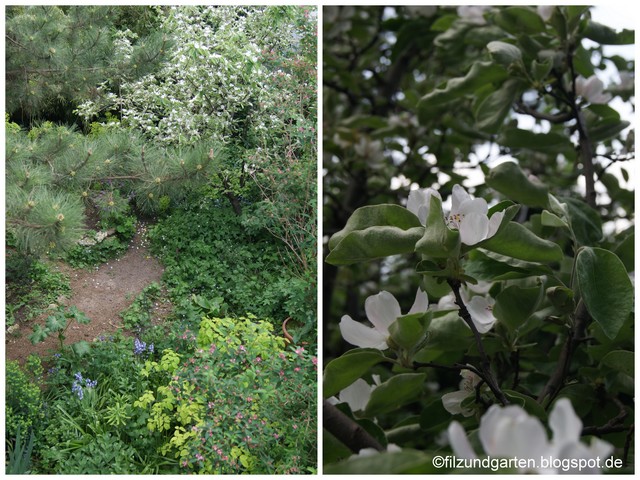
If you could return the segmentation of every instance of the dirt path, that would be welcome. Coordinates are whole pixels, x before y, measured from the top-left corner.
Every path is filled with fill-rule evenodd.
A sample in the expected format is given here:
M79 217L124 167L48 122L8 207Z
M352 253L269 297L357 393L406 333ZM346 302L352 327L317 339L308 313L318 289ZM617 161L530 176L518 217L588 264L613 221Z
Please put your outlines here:
M59 299L59 303L69 306L74 305L92 320L88 325L80 325L75 322L67 329L65 344L71 344L81 340L91 341L102 334L116 331L123 324L119 314L131 304L142 290L151 283L160 281L164 268L147 250L146 229L145 224L139 224L137 232L124 256L89 270L83 269L74 269L62 263L57 268L70 277L71 297ZM49 314L45 313L35 320L21 327L17 335L13 334L6 334L6 358L10 360L19 360L22 364L30 354L34 353L45 356L58 347L57 335L47 338L44 342L34 345L28 339L36 322L43 324Z

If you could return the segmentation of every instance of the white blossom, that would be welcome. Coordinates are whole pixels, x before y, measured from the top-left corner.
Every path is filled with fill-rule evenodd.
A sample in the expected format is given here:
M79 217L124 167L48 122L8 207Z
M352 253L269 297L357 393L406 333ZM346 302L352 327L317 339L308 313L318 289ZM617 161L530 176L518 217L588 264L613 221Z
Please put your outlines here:
M578 76L575 81L576 95L580 96L586 101L593 104L604 104L610 101L612 97L610 93L604 93L604 84L597 76L593 75L586 79L582 76Z
M464 378L460 381L459 390L453 392L447 393L442 396L442 402L445 409L452 414L460 414L466 417L473 415L474 410L462 407L462 402L472 395L475 395L475 389L482 379L470 370L462 369L459 374Z
M459 185L454 185L452 193L452 208L447 220L450 227L459 230L462 243L471 246L476 244L495 235L502 222L504 216L504 212L496 212L489 219L488 214L488 203L482 198L473 198Z
M402 315L399 303L391 293L384 291L369 297L365 300L365 312L373 327L368 327L359 322L354 321L349 315L344 315L341 320L339 326L343 338L350 344L364 348L373 348L384 350L388 348L387 340L389 336L389 327ZM426 293L418 289L414 303L408 314L424 312L428 309L428 297Z
M523 408L517 405L503 407L493 404L480 420L479 438L485 454L494 458L510 458L537 459L550 457L556 460L606 458L613 450L612 445L596 438L588 445L582 443L580 439L582 423L575 413L570 401L566 398L560 398L555 404L549 416L549 426L552 432L552 439L548 438L547 433L540 419L527 413ZM463 428L458 422L453 421L448 428L449 442L457 458L479 458L467 438ZM588 472L583 469L579 471L565 471L559 472L554 469L538 470L531 472L522 469L521 473L599 473L596 469Z

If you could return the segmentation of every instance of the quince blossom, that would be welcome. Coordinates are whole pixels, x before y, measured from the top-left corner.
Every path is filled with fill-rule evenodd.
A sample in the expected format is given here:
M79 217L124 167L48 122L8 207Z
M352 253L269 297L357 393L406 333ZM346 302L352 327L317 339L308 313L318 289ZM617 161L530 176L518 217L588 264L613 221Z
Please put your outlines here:
M604 84L597 76L593 75L586 79L582 76L578 76L575 82L576 94L591 104L605 104L610 101L612 97L610 93L603 94Z
M497 212L488 218L488 205L485 199L472 197L459 185L454 185L452 193L452 208L448 218L449 226L459 230L462 243L470 246L478 243L495 235L502 222L504 216L504 212Z
M485 199L471 197L461 185L454 185L452 192L452 207L450 213L445 216L448 226L459 231L462 243L469 246L474 245L495 235L502 222L505 212L496 212L489 219L488 214L488 205ZM431 195L441 199L440 193L431 188L410 191L406 208L417 216L421 223L425 225L430 209Z
M456 414L460 414L466 417L473 415L474 411L470 409L463 408L461 404L464 400L475 392L475 389L482 379L477 375L471 371L467 370L461 370L460 374L463 378L460 383L458 391L447 393L442 396L442 402L444 407L449 413Z
M355 321L348 315L343 316L339 325L342 336L349 344L364 348L373 348L384 350L388 348L387 340L389 336L389 327L402 315L399 303L391 293L383 291L378 294L368 297L365 302L365 314L373 326L373 329ZM418 289L414 303L408 314L424 312L428 309L428 297L426 293Z
M538 418L530 415L519 405L510 405L506 407L492 405L480 421L479 438L486 455L497 458L525 458L530 459L551 458L555 460L604 458L611 454L613 447L609 443L593 437L590 446L580 442L582 423L575 413L570 401L562 397L555 404L549 416L549 425L554 437L549 441L545 428ZM464 429L458 422L453 421L448 428L449 442L457 457L467 459L478 458L465 434ZM580 472L564 471L560 473L599 473L596 469L588 471L584 467ZM535 473L559 473L554 469L540 470Z
M461 290L461 295L470 314L473 322L479 333L486 333L492 328L496 321L493 311L495 300L488 295L477 295L470 297L468 290L472 290L472 287L467 286ZM459 308L455 303L455 297L453 291L440 299L437 305L437 310L446 310Z

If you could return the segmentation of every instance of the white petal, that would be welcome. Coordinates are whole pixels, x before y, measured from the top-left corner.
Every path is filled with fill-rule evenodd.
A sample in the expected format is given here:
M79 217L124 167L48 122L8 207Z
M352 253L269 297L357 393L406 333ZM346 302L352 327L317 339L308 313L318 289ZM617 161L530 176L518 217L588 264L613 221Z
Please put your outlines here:
M489 220L486 215L479 213L471 213L466 215L464 219L460 224L459 233L460 231L460 238L463 244L471 246L487 238L487 234L489 229Z
M388 348L386 341L387 337L380 332L373 328L367 327L364 325L351 319L348 315L342 316L339 327L344 340L353 345L363 348L374 348L384 350Z
M493 456L506 457L537 458L548 450L548 444L546 432L541 422L535 417L530 416L519 406L512 405L507 407L501 407L493 404L481 419L480 428L480 439L486 454Z
M468 391L460 390L444 394L441 399L444 407L449 413L454 414L461 414L465 416L469 416L473 414L473 410L462 408L461 404L471 393Z
M378 294L368 297L365 301L365 311L368 319L378 331L387 335L390 325L396 321L396 319L402 315L399 303L391 293L383 291Z
M467 308L479 333L485 333L489 331L495 323L496 321L492 310L494 301L491 297L475 296L467 303Z
M412 190L409 194L406 208L417 216L421 223L425 226L430 207L431 196L436 196L437 198L441 198L439 193L435 190L431 188L422 189Z
M504 217L504 211L500 211L502 212L497 212L492 215L489 220L489 225L488 232L486 238L490 238L494 236L497 232L501 224Z
M452 206L451 213L459 213L459 207L466 201L471 200L470 196L462 186L457 184L453 186L452 193Z
M339 397L341 402L346 402L350 407L353 412L364 410L371 396L372 388L365 380L360 378L340 392Z
M453 450L453 451L458 458L468 459L477 458L476 454L473 450L464 430L460 423L453 421L448 428L449 443Z
M437 304L436 310L443 310L456 309L460 308L455 304L455 296L452 292L440 298Z
M470 198L462 202L459 206L458 213L464 216L473 213L481 214L487 216L488 209L488 205L486 201L482 198Z
M429 304L428 296L426 292L424 292L419 288L418 288L413 306L411 308L408 314L421 313L427 311Z
M553 433L553 443L558 448L567 443L571 443L579 441L582 429L582 422L576 414L569 399L565 398L560 398L555 404L549 415L549 426Z

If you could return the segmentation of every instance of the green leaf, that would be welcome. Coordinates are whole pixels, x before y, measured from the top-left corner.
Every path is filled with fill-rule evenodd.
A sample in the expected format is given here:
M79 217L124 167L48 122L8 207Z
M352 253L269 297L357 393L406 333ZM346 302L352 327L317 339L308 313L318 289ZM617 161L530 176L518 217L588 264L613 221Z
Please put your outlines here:
M534 313L540 302L542 295L542 287L523 288L515 285L507 287L497 295L493 312L495 317L501 324L506 326L509 331L514 332L527 321L530 316Z
M505 118L510 111L516 99L521 92L521 82L515 79L509 79L497 90L488 95L479 105L474 113L476 121L477 128L488 133L497 133Z
M553 286L546 289L546 295L554 306L561 314L570 313L575 309L574 294L573 290L563 286Z
M347 265L393 255L413 252L417 241L421 238L424 231L424 227L417 227L405 230L394 227L371 227L366 230L351 232L329 253L325 260L328 264L339 265Z
M419 114L422 121L428 120L435 112L430 111L436 107L443 105L465 95L474 93L477 89L487 84L502 81L507 77L507 71L502 67L497 65L492 62L481 62L479 61L474 63L468 73L463 77L458 77L448 80L445 86L437 89L423 96L418 105Z
M512 6L500 9L496 14L494 18L495 23L504 30L514 35L529 34L535 34L545 31L545 25L543 20L533 9L529 7Z
M547 414L542 406L534 399L517 391L504 389L503 392L507 398L514 403L518 404L524 408L524 410L538 418L542 421L546 421Z
M610 351L601 361L601 364L623 373L632 377L634 377L634 352L622 350Z
M359 208L352 215L343 229L332 236L329 242L330 253L325 260L329 263L336 265L350 264L395 254L412 252L424 229L416 216L405 208L400 206L383 204Z
M458 257L461 245L459 232L448 228L445 222L440 198L431 195L430 200L430 208L423 235L415 245L415 251L424 255L429 258L445 258Z
M350 385L369 371L372 366L384 362L390 362L391 360L384 356L382 352L371 349L354 349L348 353L329 362L324 369L323 380L323 392L325 399L338 393L343 389Z
M498 281L531 277L532 276L547 275L552 273L551 269L544 265L522 261L487 251L482 251L477 249L468 253L468 259L464 266L465 273L479 280L492 281Z
M576 274L581 295L587 309L591 316L600 326L607 337L613 340L626 319L633 311L634 303L634 294L633 287L625 268L620 259L610 251L599 248L586 247L580 250L576 259Z
M600 216L597 211L592 208L583 201L568 197L560 197L559 199L566 207L566 211L569 218L571 230L580 244L584 246L592 245L598 242L602 239L602 221Z
M538 182L534 182L528 178L517 163L513 162L504 162L491 169L489 173L485 178L487 185L508 197L513 201L531 206L537 206L546 207L548 204L548 188Z
M522 62L522 53L519 48L512 44L500 41L492 41L487 44L487 48L492 59L496 62L508 68L512 63Z
M51 333L61 331L65 329L67 325L67 320L64 316L60 315L52 315L47 318L45 325L50 334Z
M532 60L531 66L530 73L533 79L539 82L544 81L550 73L553 66L553 62L551 58L546 58L540 62L536 60Z
M527 130L515 128L511 128L502 132L498 137L496 141L501 145L515 150L526 149L548 153L565 153L573 150L573 145L567 136L552 132L546 133L537 133Z
M609 27L593 21L589 21L587 27L584 32L585 37L601 44L610 45L629 45L634 43L634 31L625 29L619 32Z
M423 393L426 373L404 373L395 375L385 382L378 386L373 390L365 411L366 416L373 416L395 410L418 399Z
M430 323L428 330L429 334L429 339L425 348L416 354L414 358L415 361L431 361L431 356L434 351L449 352L453 351L457 352L464 351L468 348L472 338L472 334L470 329L458 315L458 309L436 317Z
M542 239L522 225L514 222L509 222L504 229L493 237L483 242L482 247L490 251L515 258L532 262L556 262L562 260L563 256L562 249L555 243Z
M635 241L634 240L635 236L633 232L624 238L612 251L620 258L628 272L633 271L635 267L634 264Z
M395 322L390 325L389 330L390 336L394 343L406 351L410 352L423 341L427 330L425 323L423 320L424 314L414 314L398 318Z
M89 343L85 341L80 341L75 343L71 346L71 347L74 353L80 357L85 355L89 353L91 349L91 347Z
M33 333L29 336L30 341L35 345L36 344L44 341L48 336L48 330L44 329L41 325L37 324L36 324L33 329Z
M421 227L419 219L411 212L405 208L398 205L388 204L383 204L379 205L367 206L357 209L351 216L343 229L332 236L328 245L331 251L351 232L360 231L372 227L386 226L393 227L403 230L408 230L415 227Z
M541 225L558 228L569 228L569 225L562 219L556 215L552 213L547 210L543 210L541 217Z

